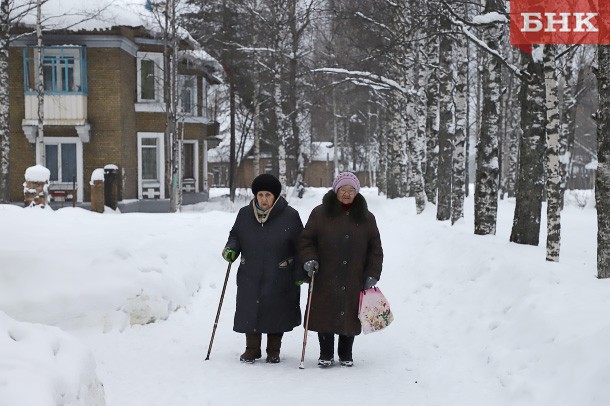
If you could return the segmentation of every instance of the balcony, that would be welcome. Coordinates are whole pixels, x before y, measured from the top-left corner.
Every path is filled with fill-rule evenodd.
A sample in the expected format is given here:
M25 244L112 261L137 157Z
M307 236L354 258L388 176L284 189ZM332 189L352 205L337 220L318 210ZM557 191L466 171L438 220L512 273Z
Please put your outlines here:
M44 126L74 126L82 142L89 142L89 132L90 126L87 121L87 96L82 94L48 94L44 96ZM38 100L37 95L25 94L25 117L22 121L22 128L29 142L34 143L36 136L38 121Z

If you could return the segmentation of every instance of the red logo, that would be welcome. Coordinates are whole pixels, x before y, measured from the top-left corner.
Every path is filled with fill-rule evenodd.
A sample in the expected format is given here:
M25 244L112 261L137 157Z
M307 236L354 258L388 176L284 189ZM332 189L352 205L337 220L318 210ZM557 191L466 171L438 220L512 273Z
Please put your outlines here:
M534 44L610 44L610 0L510 0L510 40L511 44L522 47Z

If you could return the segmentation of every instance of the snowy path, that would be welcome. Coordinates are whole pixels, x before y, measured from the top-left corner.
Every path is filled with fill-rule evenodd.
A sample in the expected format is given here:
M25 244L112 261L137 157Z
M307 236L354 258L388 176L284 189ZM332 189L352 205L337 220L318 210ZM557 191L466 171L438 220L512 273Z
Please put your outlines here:
M235 268L231 275L210 360L204 362L227 266L219 254L236 214L221 201L177 215L94 215L77 210L64 210L53 213L26 213L8 206L3 220L8 228L30 230L21 223L47 224L36 256L27 256L22 252L32 239L29 233L0 236L0 245L7 249L4 259L4 285L0 285L0 302L15 319L58 325L82 340L92 350L97 364L97 374L104 385L107 406L298 405L308 406L369 404L431 406L608 406L610 402L606 379L610 374L610 353L605 350L610 339L610 280L596 280L596 210L569 206L562 213L561 263L545 262L543 230L539 248L508 243L515 200L499 202L497 236L474 236L472 200L467 200L465 220L455 225L436 221L433 206L416 216L413 199L386 200L367 189L367 200L378 221L385 254L383 274L379 285L389 300L396 319L386 331L355 338L353 368L333 367L323 371L316 366L318 346L316 333L310 333L304 371L299 369L303 332L301 326L284 336L281 363L245 365L237 361L246 339L232 330L235 296ZM158 319L179 304L183 306L166 320L125 328L123 301L140 293L151 300L133 301L139 305L153 304ZM305 223L312 208L320 201L324 190L313 190L294 203ZM56 255L78 255L68 266L47 260ZM59 226L74 238L69 246L52 232ZM306 292L303 288L301 307L305 309ZM77 372L60 371L70 377Z
M273 365L258 361L252 365L240 364L238 358L244 347L244 336L231 331L232 324L234 289L232 284L228 289L210 360L204 361L207 350L221 286L206 290L213 295L198 293L188 311L179 311L168 320L145 326L131 328L122 333L113 332L102 335L96 334L85 337L85 341L92 347L98 363L98 373L105 386L108 406L155 406L236 405L246 403L252 405L280 405L289 400L291 405L309 405L313 403L346 405L363 400L365 393L384 392L385 404L401 404L407 398L423 405L428 391L407 360L413 358L408 349L410 338L402 340L396 336L398 330L394 324L392 330L376 335L358 337L354 348L356 366L352 368L333 367L322 371L316 365L318 347L316 333L309 333L305 370L298 369L302 345L303 330L298 328L284 336L281 364Z

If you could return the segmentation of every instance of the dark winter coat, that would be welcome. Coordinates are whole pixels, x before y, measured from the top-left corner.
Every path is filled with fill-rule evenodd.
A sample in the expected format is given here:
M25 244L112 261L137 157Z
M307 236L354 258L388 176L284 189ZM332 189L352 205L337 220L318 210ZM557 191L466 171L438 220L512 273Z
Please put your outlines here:
M319 262L319 271L315 274L308 328L314 331L347 335L358 335L361 331L361 325L357 316L360 292L363 288L365 278L369 276L379 279L382 269L383 253L379 232L374 215L368 211L367 202L361 194L357 194L349 211L344 211L334 191L330 190L323 198L323 204L313 209L299 241L299 255L303 261L315 259Z
M295 284L297 275L301 275L302 263L296 257L296 250L299 236L303 228L302 222L297 211L291 207L283 197L279 197L264 224L259 223L255 217L252 203L240 209L226 245L241 255L239 268L237 274L237 289L236 310L234 320L234 331L247 334L258 333L278 333L290 331L301 322L300 297L300 287Z

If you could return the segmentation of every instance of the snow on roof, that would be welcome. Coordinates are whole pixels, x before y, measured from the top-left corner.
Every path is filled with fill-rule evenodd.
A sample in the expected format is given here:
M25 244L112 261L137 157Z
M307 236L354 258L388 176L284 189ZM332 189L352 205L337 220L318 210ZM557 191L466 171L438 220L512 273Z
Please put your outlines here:
M141 26L153 34L161 34L163 21L159 21L165 3L160 1L132 0L98 0L94 1L72 0L46 0L41 7L44 30L95 31L106 30L114 27L123 26L136 28ZM199 62L217 71L223 71L220 63L200 48L200 46L185 29L178 27L178 36L197 48L182 56ZM25 25L36 26L36 9L35 7L20 21ZM32 0L15 0L15 7L26 4L33 4ZM187 10L181 9L176 11L179 14Z
M311 145L311 158L310 156L311 161L332 161L334 157L334 148L332 142L312 142Z
M126 26L137 27L141 26L148 29L152 29L158 25L154 20L153 13L145 8L146 1L142 0L96 0L95 2L79 0L48 0L41 5L43 24L46 29L67 29L75 31L82 30L99 30L108 29L114 26ZM36 25L36 8L34 7L24 18L22 22L28 25ZM16 0L17 5L31 3L31 0Z

